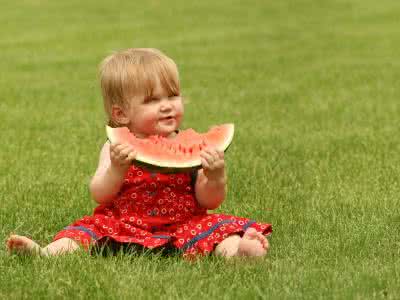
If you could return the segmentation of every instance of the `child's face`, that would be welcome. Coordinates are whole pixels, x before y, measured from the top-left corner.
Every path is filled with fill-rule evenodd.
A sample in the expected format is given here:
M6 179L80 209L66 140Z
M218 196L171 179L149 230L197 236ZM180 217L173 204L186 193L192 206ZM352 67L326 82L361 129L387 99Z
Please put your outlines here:
M139 137L146 137L150 135L160 135L168 137L176 131L179 127L183 116L184 110L181 96L171 96L163 89L159 83L158 83L154 90L153 95L149 98L146 99L145 96L133 98L127 111L125 112L130 122L128 126L132 133Z

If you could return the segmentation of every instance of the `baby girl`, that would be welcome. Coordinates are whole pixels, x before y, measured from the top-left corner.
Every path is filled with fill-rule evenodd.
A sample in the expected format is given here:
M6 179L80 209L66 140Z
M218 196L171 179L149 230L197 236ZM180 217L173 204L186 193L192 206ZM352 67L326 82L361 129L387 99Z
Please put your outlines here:
M183 255L189 257L212 254L225 257L242 256L264 256L270 246L265 236L272 232L271 225L240 217L208 212L219 207L226 197L227 189L227 175L225 171L224 153L210 147L201 152L202 169L192 172L167 174L152 172L134 164L136 150L128 144L112 144L107 140L101 150L97 169L90 183L90 191L93 198L98 204L91 216L85 216L66 227L56 234L52 243L43 248L29 238L11 234L6 243L9 253L50 256L71 253L82 247L87 250L110 241L123 245L138 245L150 249L162 247L178 249ZM145 138L152 135L158 135L173 139L178 132L184 114L184 110L177 67L174 61L158 50L152 49L133 48L117 52L105 58L100 67L100 78L105 110L109 119L109 125L115 127L126 127L139 138Z

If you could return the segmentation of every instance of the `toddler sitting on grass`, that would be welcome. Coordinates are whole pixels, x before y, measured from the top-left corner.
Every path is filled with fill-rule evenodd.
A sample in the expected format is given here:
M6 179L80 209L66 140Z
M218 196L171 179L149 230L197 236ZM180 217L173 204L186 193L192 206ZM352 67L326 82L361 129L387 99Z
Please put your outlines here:
M201 152L202 169L194 172L168 174L152 172L133 164L137 151L128 144L111 144L107 141L102 147L97 169L90 183L91 195L98 204L91 216L85 216L66 227L56 234L53 242L43 248L27 237L12 234L7 240L6 245L10 253L49 256L75 252L80 246L88 250L92 247L111 241L124 245L135 244L149 249L161 247L178 249L185 256L207 255L212 254L225 257L242 256L264 256L270 246L265 236L272 232L271 225L240 217L206 212L219 207L226 197L227 177L225 170L224 153L210 147ZM173 139L179 129L184 113L177 67L174 61L156 49L141 49L135 48L117 52L105 58L100 67L100 78L105 110L109 118L109 125L116 127L125 126L140 139L153 135L159 135Z

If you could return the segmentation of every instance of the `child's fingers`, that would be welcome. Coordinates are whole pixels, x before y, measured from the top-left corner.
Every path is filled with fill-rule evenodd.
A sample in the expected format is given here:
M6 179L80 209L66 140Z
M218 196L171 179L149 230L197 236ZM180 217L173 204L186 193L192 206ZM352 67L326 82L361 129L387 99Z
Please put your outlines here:
M136 158L137 152L134 150L133 150L128 154L127 158L127 161L131 162L132 161Z
M125 145L121 150L119 154L122 158L125 158L134 150L132 146L128 145Z
M111 143L110 146L110 152L115 152L116 147L120 145L119 143Z
M216 150L217 154L220 159L224 159L224 151Z
M119 149L123 148L125 144L117 143L112 143L110 146L110 150L119 151L120 151Z
M203 159L207 159L207 161L212 161L213 159L213 158L212 154L207 151L203 151L200 153L200 157L205 158Z
M128 149L132 148L132 146L128 144L124 143L126 144L120 144L115 147L115 151L118 153L120 153L126 151Z
M114 155L116 157L118 157L121 151L122 148L123 150L123 145L121 144L115 144L110 146L110 153Z
M213 158L214 162L217 162L223 160L223 151L222 153L215 148L212 148L209 153L210 153L210 154Z
M115 143L117 144L112 144L110 147L110 156L111 160L120 165L124 165L128 164L132 162L136 156L136 152L132 146L133 145L127 144L119 144Z
M204 149L204 153L205 152L213 156L217 155L216 154L216 149L213 147L207 147Z
M216 169L223 168L225 164L224 161L224 159L220 157L218 153L216 152L211 151L211 153L207 152L203 153L203 155L201 154L200 156L205 158L210 166L211 167L214 169Z
M131 145L127 144L118 144L111 150L111 154L113 154L116 159L125 159L128 155L129 153L133 151L133 147Z
M224 168L225 164L224 165L224 160L218 159L220 160L215 161L214 166L216 169L220 169Z
M206 159L205 160L202 156L201 161L201 162L203 169L207 169L206 170L210 168L209 164Z
M209 166L209 168L213 165L214 161L214 159L211 154L207 153L208 152L204 152L200 154L200 157L206 161L208 166Z

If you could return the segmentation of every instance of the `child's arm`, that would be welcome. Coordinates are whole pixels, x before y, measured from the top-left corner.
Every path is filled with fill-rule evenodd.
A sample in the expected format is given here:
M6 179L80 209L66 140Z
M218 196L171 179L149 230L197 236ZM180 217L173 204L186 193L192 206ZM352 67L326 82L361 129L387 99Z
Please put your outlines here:
M195 190L196 198L201 207L209 209L214 209L218 208L225 198L227 190L224 159L224 153L213 149L207 149L201 153L202 169L198 171L198 175L195 186Z
M106 142L103 147L100 154L99 165L90 183L90 191L93 198L96 202L101 204L110 201L119 191L122 185L125 173L128 169L136 155L136 153L131 146L124 144L114 144L110 145L110 143Z

